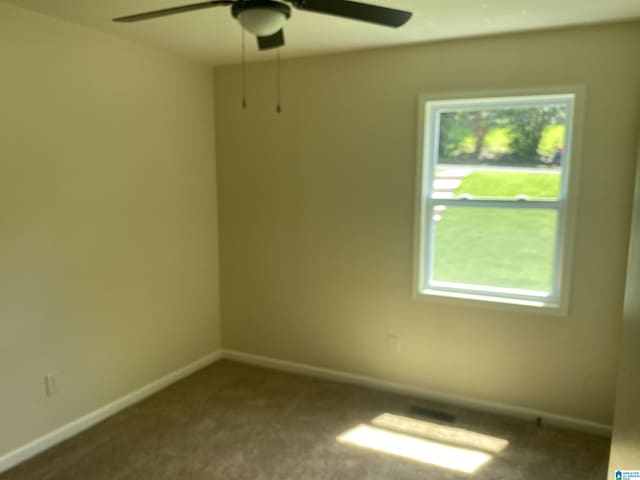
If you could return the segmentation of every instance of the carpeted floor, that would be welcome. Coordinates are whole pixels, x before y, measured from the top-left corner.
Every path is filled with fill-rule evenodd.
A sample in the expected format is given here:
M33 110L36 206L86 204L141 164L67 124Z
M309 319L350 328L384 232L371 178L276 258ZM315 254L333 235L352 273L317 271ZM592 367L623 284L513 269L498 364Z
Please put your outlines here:
M172 479L269 480L407 480L411 479L438 480L460 479L497 480L605 480L610 439L535 424L504 417L422 402L428 411L411 409L414 402L403 396L248 366L228 361L221 361L0 476L0 480L155 480ZM431 416L434 411L455 415L453 422ZM476 468L474 473L463 472Z

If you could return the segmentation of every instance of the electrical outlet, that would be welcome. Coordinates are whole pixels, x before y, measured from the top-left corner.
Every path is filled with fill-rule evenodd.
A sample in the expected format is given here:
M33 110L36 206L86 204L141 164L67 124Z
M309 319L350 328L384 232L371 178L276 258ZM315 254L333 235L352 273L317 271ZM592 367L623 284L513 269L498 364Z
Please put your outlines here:
M54 373L45 376L44 378L45 386L45 390L46 396L52 396L58 394L58 375Z
M393 334L388 334L387 337L387 352L390 353L398 353L399 351L399 338L397 335Z

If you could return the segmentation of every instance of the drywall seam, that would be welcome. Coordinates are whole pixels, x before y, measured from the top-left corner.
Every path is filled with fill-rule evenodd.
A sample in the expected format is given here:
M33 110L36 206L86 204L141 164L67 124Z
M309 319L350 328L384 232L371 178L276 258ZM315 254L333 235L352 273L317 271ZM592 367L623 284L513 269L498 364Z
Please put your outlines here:
M253 365L294 373L372 388L446 403L457 406L529 420L540 418L547 424L603 436L611 436L612 426L572 417L531 409L464 396L450 394L429 389L392 382L377 378L324 368L231 350L223 350L222 358Z
M203 357L148 384L122 397L58 428L20 447L11 451L0 457L0 473L5 471L67 439L85 430L111 416L156 393L174 383L219 360L222 356L222 351L218 350Z

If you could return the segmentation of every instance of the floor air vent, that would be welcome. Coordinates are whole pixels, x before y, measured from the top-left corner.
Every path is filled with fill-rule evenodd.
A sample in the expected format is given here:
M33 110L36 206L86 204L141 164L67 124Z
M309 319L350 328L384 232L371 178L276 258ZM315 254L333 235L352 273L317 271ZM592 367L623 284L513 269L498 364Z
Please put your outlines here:
M452 414L434 409L426 406L414 404L409 407L409 411L414 414L417 415L444 422L453 423L455 422L456 417Z

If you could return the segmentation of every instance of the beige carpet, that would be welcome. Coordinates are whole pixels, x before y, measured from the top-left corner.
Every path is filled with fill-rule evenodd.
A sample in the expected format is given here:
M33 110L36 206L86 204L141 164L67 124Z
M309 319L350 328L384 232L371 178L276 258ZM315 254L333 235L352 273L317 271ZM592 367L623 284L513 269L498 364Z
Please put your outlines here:
M335 479L344 480L462 479L495 480L605 480L609 439L462 409L423 403L427 409L455 415L455 422L449 422L418 414L410 409L414 400L398 395L221 361L4 474L0 475L0 480L144 480L148 479L293 480Z

